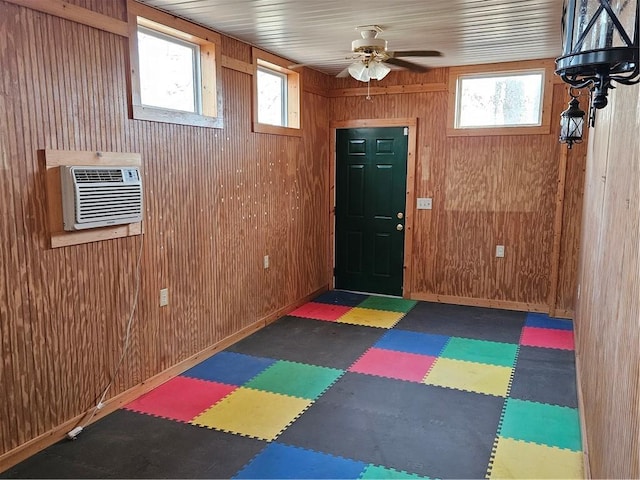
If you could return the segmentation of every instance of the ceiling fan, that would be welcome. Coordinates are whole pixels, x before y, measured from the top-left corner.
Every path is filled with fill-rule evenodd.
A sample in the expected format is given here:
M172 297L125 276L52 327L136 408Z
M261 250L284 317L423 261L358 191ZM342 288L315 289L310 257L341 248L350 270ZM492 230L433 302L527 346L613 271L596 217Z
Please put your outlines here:
M350 75L360 81L367 82L371 79L382 80L391 70L387 64L397 66L415 72L424 72L429 68L401 59L405 57L434 57L441 56L441 52L432 50L387 51L387 41L377 36L383 31L378 25L356 27L360 32L362 38L352 41L352 51L356 56L357 60L339 73L336 77L343 78Z

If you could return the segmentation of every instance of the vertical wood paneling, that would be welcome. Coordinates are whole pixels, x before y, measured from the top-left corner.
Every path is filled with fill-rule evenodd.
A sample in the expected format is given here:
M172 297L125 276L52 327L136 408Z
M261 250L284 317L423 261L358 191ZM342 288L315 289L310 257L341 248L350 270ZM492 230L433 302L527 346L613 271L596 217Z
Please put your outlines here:
M446 137L447 92L422 93L375 96L370 102L361 97L339 97L331 99L330 117L333 121L410 117L418 117L418 144L415 196L433 198L433 210L415 210L412 296L419 298L449 298L483 302L500 301L547 312L551 270L556 189L560 148L567 148L558 144L556 126L548 135L521 135L473 137ZM562 288L558 294L563 314L572 315L571 293L575 287L575 256L580 218L574 213L581 201L580 170L571 168L567 200L570 206L565 215L566 235L562 237L564 256L559 275ZM404 72L393 72L375 86L432 82L447 83L447 69L435 69L422 76ZM552 92L552 117L555 123L565 105L566 88L559 85ZM333 88L348 88L363 85L348 78L335 80ZM502 259L494 258L497 244L506 245L506 256Z
M224 129L210 129L127 119L127 48L126 38L0 1L0 116L0 336L0 392L0 456L91 408L110 378L121 353L124 330L134 301L136 260L143 244L140 287L128 356L107 397L115 396L326 285L326 166L329 107L323 97L305 93L304 134L300 139L251 133L251 76L225 69L221 79L225 95ZM142 157L145 206L144 235L54 249L48 249L44 168L37 151L45 148L75 150L140 152ZM77 4L123 20L126 10L124 1L73 0ZM246 62L250 47L231 39L224 39L225 54ZM159 308L159 289L169 288L169 306ZM270 254L271 268L263 270L261 256Z
M589 450L590 467L593 478L640 478L640 348L640 156L640 86L621 86L610 93L609 107L599 112L595 128L591 134L587 159L584 211L576 317L577 329L577 351Z

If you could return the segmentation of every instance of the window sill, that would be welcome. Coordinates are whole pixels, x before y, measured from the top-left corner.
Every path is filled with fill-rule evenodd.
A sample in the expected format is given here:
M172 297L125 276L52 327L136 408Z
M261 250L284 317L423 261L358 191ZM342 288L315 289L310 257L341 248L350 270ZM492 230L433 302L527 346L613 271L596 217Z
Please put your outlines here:
M457 128L447 128L446 135L450 137L492 136L521 135L546 135L550 133L550 125L543 125L537 126L489 127Z
M138 120L152 121L175 124L211 128L223 128L223 119L220 117L210 117L188 112L183 112L153 107L138 105L133 105L132 110L132 118Z
M253 122L253 132L256 133L270 134L275 135L289 136L302 137L302 130L298 128L285 127Z

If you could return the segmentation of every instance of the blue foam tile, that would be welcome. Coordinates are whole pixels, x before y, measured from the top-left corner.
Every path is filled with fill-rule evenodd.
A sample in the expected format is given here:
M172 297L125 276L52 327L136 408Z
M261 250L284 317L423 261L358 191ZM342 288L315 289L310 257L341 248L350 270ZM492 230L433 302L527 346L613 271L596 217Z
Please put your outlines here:
M363 462L351 460L292 446L281 444L275 442L270 444L233 478L246 479L277 479L281 478L294 479L357 479L364 471L368 465Z
M314 302L337 305L356 307L370 296L367 295L360 294L349 292L336 290L332 290L324 293L314 299Z
M387 332L374 346L378 348L417 354L436 356L440 354L450 337L442 335L413 332L395 329Z
M276 362L274 359L259 357L237 353L223 351L207 359L183 373L182 376L210 381L214 381L231 385L242 385L263 371Z
M545 314L535 313L528 313L525 322L525 326L532 327L555 329L564 330L573 330L573 322L570 320L552 318Z

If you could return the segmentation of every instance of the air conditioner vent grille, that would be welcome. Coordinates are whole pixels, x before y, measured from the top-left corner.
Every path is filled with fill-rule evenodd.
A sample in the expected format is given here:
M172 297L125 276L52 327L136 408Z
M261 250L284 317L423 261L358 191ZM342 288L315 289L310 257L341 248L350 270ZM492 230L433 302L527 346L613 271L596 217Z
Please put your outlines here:
M110 182L116 182L121 183L123 180L121 169L75 169L74 172L75 179L77 183L87 183Z
M119 219L137 217L141 215L141 204L139 200L142 195L141 185L136 185L114 188L108 186L94 185L87 187L80 185L78 187L79 201L82 207L77 214L77 221L80 223L98 221L109 219Z
M61 170L62 193L63 199L63 221L65 230L77 230L122 224L142 222L143 191L139 168L133 166L113 167L63 166Z

